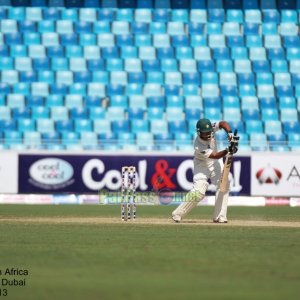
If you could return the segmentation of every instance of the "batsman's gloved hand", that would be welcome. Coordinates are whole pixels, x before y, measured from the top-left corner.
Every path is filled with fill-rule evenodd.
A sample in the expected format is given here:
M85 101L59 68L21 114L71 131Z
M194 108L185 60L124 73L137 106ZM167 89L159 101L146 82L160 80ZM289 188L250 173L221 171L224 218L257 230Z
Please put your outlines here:
M234 141L233 140L234 137L232 131L229 131L227 134L227 138L228 142Z
M229 152L234 154L237 153L238 149L237 145L231 144L228 148L228 150Z

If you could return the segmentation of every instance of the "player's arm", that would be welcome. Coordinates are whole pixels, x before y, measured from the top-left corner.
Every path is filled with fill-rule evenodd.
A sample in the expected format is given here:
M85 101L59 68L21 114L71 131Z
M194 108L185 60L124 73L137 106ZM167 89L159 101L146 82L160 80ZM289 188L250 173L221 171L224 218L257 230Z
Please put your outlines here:
M209 157L211 159L218 159L222 158L227 155L228 151L229 151L227 147L226 149L216 152L212 152Z
M229 123L228 123L225 121L220 121L219 124L219 129L221 129L225 130L226 134L227 132L227 136L229 143L233 138L233 134L230 126Z

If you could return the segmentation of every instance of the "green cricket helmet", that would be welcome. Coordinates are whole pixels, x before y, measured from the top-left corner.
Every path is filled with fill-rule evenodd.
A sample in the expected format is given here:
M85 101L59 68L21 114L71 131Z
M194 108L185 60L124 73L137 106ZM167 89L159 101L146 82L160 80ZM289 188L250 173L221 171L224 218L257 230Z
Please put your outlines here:
M204 133L208 132L212 132L213 128L210 120L204 118L199 120L198 121L196 125L196 129L198 134L201 132L205 132Z

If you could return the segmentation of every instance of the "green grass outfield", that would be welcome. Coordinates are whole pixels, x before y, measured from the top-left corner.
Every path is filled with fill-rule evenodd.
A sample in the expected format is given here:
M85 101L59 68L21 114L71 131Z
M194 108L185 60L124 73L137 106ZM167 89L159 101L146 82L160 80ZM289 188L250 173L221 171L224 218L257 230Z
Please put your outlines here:
M1 279L18 280L26 278L26 286L0 286L1 292L7 288L8 295L2 299L42 300L68 299L109 299L114 300L123 299L150 300L159 299L213 299L245 300L262 299L266 300L299 299L300 291L300 208L280 207L229 207L230 224L210 224L213 207L197 207L189 216L185 224L173 224L169 219L173 206L138 206L138 221L122 224L120 220L120 206L82 205L39 206L31 205L0 205L0 261ZM30 271L28 276L4 274L5 270L13 267Z

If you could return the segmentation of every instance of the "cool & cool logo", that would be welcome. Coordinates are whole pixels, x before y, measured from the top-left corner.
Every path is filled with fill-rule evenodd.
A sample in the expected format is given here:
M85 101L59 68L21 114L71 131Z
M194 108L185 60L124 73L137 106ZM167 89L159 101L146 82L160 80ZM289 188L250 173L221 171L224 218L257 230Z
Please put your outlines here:
M39 183L47 185L57 185L62 184L68 181L72 178L74 172L72 167L69 163L64 160L55 158L45 158L47 159L42 159L35 162L29 169L29 173L32 179Z

